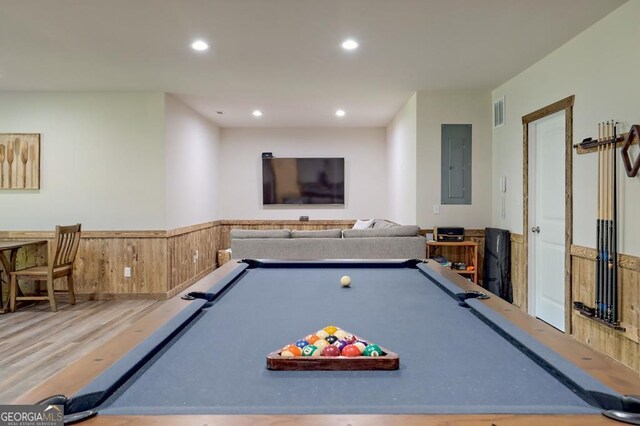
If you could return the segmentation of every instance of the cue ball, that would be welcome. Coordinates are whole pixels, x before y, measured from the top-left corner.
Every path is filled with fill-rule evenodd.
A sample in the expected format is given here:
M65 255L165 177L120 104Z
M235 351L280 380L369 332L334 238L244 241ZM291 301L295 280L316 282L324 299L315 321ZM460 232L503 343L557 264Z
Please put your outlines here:
M350 277L346 275L341 277L340 282L343 287L349 287L351 283L352 282Z

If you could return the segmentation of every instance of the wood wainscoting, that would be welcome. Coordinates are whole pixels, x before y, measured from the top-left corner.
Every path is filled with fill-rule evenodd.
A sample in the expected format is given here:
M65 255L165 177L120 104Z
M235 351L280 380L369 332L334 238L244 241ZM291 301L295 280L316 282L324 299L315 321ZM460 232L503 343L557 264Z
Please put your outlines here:
M620 254L618 259L619 271L619 311L621 325L627 330L623 332L617 331L583 316L573 309L569 312L572 318L571 329L567 331L576 338L634 370L640 372L640 257ZM572 306L574 301L580 301L590 306L594 304L596 249L572 244L570 253L571 257L571 298L569 306ZM522 235L511 233L511 275L515 305L527 313L528 294L524 252Z
M351 228L356 220L295 221L291 220L226 220L214 221L170 230L112 231L86 231L82 233L74 271L75 290L78 298L99 300L118 299L165 299L173 296L217 268L216 257L218 250L230 247L230 229L279 229L283 228L307 230L345 228ZM17 264L18 269L46 263L47 246L29 246L18 251ZM41 231L0 231L0 239L53 239L55 232ZM125 266L131 268L131 277L124 277ZM8 286L2 286L5 291Z
M620 324L626 329L624 332L616 331L581 315L576 311L572 309L572 333L575 337L640 373L640 258L619 253L618 257L619 273L619 305ZM595 299L594 292L595 288L596 250L592 248L572 245L571 249L572 265L572 289L573 301L581 301L592 307Z
M526 270L525 266L526 260L524 257L524 238L522 234L511 233L510 239L511 243L510 258L511 256L511 277L513 293L513 304L525 312L527 312L528 308L527 301L528 297L527 293L528 289L527 287Z

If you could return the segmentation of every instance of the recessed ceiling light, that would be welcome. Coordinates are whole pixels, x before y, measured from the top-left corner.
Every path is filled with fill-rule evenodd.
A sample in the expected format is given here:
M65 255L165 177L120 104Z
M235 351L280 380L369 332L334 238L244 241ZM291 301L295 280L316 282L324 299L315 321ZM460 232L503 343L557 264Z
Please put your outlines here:
M343 117L347 114L346 113L344 110L340 109L336 111L335 115L339 117Z
M209 49L209 44L202 40L197 40L191 43L191 47L193 50L200 51L205 51Z
M342 47L343 49L348 50L354 50L358 48L359 44L358 42L352 39L348 39L344 41L343 40Z
M258 117L260 117L264 114L259 110L254 110L252 113L253 116Z

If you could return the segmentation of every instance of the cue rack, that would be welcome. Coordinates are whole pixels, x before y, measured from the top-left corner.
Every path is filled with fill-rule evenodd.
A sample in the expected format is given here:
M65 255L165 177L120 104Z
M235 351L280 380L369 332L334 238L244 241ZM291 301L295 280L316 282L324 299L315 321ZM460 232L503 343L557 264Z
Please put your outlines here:
M596 140L589 138L574 146L579 154L590 152L597 152L596 242L595 301L594 307L590 307L581 302L574 302L574 307L582 314L619 331L625 331L624 327L620 327L619 312L618 243L618 233L617 160L616 149L620 146L624 165L628 176L633 177L637 174L640 167L640 155L632 166L628 153L629 147L640 139L640 125L634 125L628 134L622 135L618 133L618 122L611 120L606 122L598 123L598 136Z

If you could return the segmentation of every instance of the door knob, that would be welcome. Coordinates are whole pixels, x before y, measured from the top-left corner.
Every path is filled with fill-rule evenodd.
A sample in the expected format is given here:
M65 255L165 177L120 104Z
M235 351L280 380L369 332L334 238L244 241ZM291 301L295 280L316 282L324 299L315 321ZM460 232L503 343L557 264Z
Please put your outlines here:
M533 226L535 227L531 227L533 228L531 229L533 233L539 233L540 231L540 230L539 226Z

